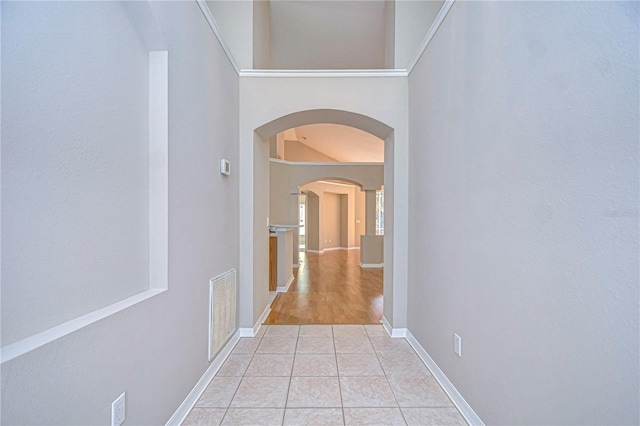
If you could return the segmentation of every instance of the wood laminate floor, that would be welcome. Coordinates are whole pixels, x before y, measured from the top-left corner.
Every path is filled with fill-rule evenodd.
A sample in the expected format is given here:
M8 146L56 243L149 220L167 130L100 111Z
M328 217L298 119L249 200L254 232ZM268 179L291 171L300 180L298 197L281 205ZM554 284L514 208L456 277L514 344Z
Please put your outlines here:
M299 269L294 271L295 279L286 293L278 293L272 304L272 310L264 324L379 324L382 317L383 269L363 269L359 266L360 250L335 250L320 254L300 252Z

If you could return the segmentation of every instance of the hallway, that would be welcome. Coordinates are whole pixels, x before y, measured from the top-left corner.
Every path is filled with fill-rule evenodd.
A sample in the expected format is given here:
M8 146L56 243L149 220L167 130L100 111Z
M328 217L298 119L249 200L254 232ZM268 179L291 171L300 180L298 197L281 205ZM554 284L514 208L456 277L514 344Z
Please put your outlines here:
M466 425L465 421L437 382L405 339L391 339L381 325L298 325L292 326L262 326L257 337L241 339L208 386L183 424L188 425L254 425L258 424L315 425L372 424L407 425Z
M383 269L364 269L359 266L360 250L337 250L327 251L323 254L301 252L296 278L287 292L278 294L272 304L272 310L264 324L379 324L382 318Z

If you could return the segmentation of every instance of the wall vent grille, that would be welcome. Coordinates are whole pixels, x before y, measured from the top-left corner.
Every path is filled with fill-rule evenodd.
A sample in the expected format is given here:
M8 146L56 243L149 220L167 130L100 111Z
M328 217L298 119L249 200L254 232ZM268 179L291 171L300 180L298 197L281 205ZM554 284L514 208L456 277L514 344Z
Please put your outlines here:
M234 334L236 330L236 270L233 269L225 273L214 278L210 282L209 325L209 361L211 361L218 352Z

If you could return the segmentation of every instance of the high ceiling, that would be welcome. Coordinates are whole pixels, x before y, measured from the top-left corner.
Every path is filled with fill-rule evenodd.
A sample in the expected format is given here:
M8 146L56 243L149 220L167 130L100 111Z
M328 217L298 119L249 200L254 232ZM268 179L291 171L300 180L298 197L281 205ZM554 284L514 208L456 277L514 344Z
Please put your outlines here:
M346 1L308 0L302 1L270 0L270 54L271 68L276 69L381 69L385 67L385 0Z

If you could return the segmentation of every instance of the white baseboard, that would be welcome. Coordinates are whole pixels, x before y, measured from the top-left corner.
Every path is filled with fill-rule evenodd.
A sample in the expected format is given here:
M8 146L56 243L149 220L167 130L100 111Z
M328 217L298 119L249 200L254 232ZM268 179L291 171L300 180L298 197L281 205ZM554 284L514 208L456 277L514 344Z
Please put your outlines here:
M257 321L252 328L239 328L239 337L255 337L258 333L262 325L270 313L271 311L271 302L265 308L263 312Z
M295 279L293 273L289 278L285 286L279 286L276 288L276 292L287 292L289 288L294 280Z
M200 397L210 382L229 355L240 338L240 330L237 330L227 343L215 357L205 372L185 399L167 422L166 426L181 425Z
M346 250L346 248L344 247L331 247L323 249L323 251L329 251L342 250Z
M376 268L378 269L383 268L384 264L383 263L377 264L366 264L360 263L360 267L363 268Z
M306 252L319 254L323 254L324 252L324 250L318 250L306 249Z
M361 248L358 246L354 246L352 247L348 247L347 250L358 250Z
M410 331L406 330L406 339L431 372L434 377L444 390L465 419L469 425L476 426L484 426L484 423L454 386L422 346L415 338Z
M405 338L407 333L407 329L405 328L393 328L386 318L383 316L381 321L384 328L387 332L390 337L393 338Z

